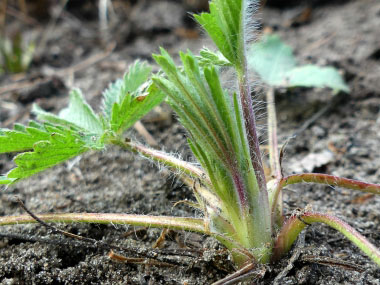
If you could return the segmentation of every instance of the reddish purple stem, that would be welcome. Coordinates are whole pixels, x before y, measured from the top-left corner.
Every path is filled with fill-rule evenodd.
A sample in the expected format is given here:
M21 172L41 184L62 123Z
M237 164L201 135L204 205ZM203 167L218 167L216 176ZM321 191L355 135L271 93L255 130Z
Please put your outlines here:
M334 216L320 213L306 212L301 212L291 216L285 223L276 239L272 260L275 261L279 259L284 253L288 252L302 230L308 225L317 222L326 224L340 232L363 251L370 258L380 266L380 251L362 235L357 231L345 222Z
M285 187L287 185L304 182L309 183L316 183L352 189L375 194L380 194L380 184L373 184L351 179L338 177L333 175L314 173L305 173L299 174L291 175L282 179L280 183L281 187Z

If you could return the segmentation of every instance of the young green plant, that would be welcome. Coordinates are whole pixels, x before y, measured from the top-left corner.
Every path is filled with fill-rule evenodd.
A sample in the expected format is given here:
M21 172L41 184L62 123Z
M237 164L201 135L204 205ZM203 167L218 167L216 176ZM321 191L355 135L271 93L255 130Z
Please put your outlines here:
M301 211L285 220L282 211L281 191L286 185L303 182L323 183L376 194L380 194L380 185L326 175L303 174L286 177L278 174L272 181L266 181L260 151L247 67L247 56L248 36L252 31L251 21L256 1L238 0L215 0L210 2L210 12L194 16L211 37L219 51L202 50L199 56L194 56L190 51L180 54L182 65L178 67L164 49L153 57L161 68L159 74L151 75L149 66L137 61L123 78L111 84L103 94L103 112L97 115L85 101L79 90L71 92L69 106L58 115L51 114L35 106L33 110L41 124L33 121L27 126L16 124L14 130L0 130L0 152L23 152L15 157L16 168L0 179L0 184L11 184L90 150L103 150L109 144L114 144L172 168L180 171L184 181L194 180L193 189L197 202L195 206L203 211L204 218L88 213L46 214L37 215L41 220L53 222L117 223L194 231L215 237L229 250L238 268L251 268L253 264L266 263L276 260L288 251L302 229L308 224L316 222L324 223L338 230L354 243L375 262L380 266L380 251L361 235L347 224L333 216L307 211ZM197 167L163 152L149 148L124 137L125 131L165 98L175 112L188 133L189 146L202 167ZM236 74L236 92L224 89L219 74L223 67L232 68ZM0 217L0 225L37 222L27 215ZM281 173L278 155L272 155L276 173ZM277 146L272 148L275 154Z
M35 47L34 42L26 42L20 33L18 33L12 37L0 36L0 74L3 72L16 73L25 72L28 68L33 58Z

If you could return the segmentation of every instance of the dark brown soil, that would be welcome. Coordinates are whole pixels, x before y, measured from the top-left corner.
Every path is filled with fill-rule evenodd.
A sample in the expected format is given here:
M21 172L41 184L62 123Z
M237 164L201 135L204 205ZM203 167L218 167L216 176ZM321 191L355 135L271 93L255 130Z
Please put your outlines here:
M306 7L306 1L293 1L291 6L278 5L277 1L268 1L268 5L259 15L265 28L270 28L280 35L284 41L293 47L300 62L333 65L341 70L350 86L351 94L338 94L333 99L330 90L295 89L287 91L279 90L277 97L280 142L283 143L295 133L296 137L289 140L284 161L284 170L287 174L303 171L322 172L376 183L380 182L380 5L377 0L309 2L311 17L297 17ZM0 77L0 127L11 127L14 122L27 122L32 102L36 102L46 109L56 112L67 104L69 88L80 87L92 106L98 111L102 92L109 82L121 76L131 62L137 58L151 60L150 54L163 45L172 53L189 48L195 52L210 42L199 35L186 11L202 9L202 1L112 1L116 15L111 16L108 30L100 34L96 1L69 1L67 6L56 20L37 21L33 13L28 17L7 15L7 30L11 32L22 28L25 34L38 36L38 42L46 34L46 45L37 49L37 56L26 74L19 76L4 75ZM109 250L89 243L74 241L57 234L53 234L39 225L23 225L0 228L0 284L210 284L232 271L224 249L213 239L183 232L170 234L163 250L151 250L152 245L161 233L155 229L140 229L126 226L102 225L56 225L61 229L106 242L121 248L117 253L130 257L155 257L157 261L173 264L169 267L118 263L108 258ZM183 205L172 207L179 200L192 199L191 191L172 175L168 175L150 162L114 147L109 147L105 152L84 154L79 160L71 161L0 192L0 216L23 213L13 196L20 197L29 209L37 213L68 212L99 212L186 216L201 215ZM300 256L294 263L294 267L280 278L275 278L288 265L288 259L267 268L267 272L258 284L380 284L380 269L339 233L322 225L308 227ZM315 211L332 213L348 222L376 245L380 246L380 198L324 186L307 184L289 187L284 193L286 213L311 205ZM163 106L145 119L144 124L163 149L193 160L186 143L184 130L178 125L167 107ZM352 271L343 266L323 265L316 261L327 257L361 266L365 272ZM117 45L110 55L95 63L83 61L103 53L106 47L113 42ZM0 160L0 173L4 173L12 167L11 156L1 155ZM56 0L51 6L50 16L59 14L60 6ZM323 115L307 124L310 118L328 105ZM133 130L128 136L144 141ZM17 81L21 80L13 91L5 90ZM81 62L86 66L73 71L72 67ZM30 83L29 88L20 88L22 83ZM261 140L266 140L264 127ZM256 99L262 100L260 92ZM180 248L184 243L188 249Z

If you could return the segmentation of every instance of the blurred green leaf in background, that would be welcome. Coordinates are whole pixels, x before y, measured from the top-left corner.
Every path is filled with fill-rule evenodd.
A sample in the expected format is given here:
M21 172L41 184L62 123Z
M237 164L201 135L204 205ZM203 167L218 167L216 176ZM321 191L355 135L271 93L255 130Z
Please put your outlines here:
M287 88L296 87L316 87L323 88L327 87L337 91L349 92L349 88L338 71L338 70L332 67L321 67L310 64L302 66L298 66L291 47L283 43L278 35L265 35L261 41L254 44L250 47L248 54L248 62L249 68L255 71L261 78L264 82L272 87L283 87Z

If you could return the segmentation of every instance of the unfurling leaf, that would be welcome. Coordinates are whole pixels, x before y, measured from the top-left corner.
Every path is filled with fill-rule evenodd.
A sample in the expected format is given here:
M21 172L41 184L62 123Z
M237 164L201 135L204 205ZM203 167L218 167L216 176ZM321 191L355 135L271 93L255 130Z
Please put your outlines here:
M210 9L210 13L203 13L199 15L193 15L197 21L207 32L225 58L235 66L241 66L242 52L244 38L243 31L243 24L241 12L246 8L242 5L251 1L234 0L236 1L211 1L209 5Z
M121 133L130 127L148 113L153 108L164 100L165 95L152 85L149 79L151 68L150 66L143 62L136 61L122 79L117 80L116 82L110 85L103 94L103 111L107 126L111 130L117 133Z
M129 68L129 71L124 75L123 79L119 79L115 82L109 85L109 86L103 93L103 112L106 118L110 118L111 116L113 106L115 103L120 104L124 97L129 93L135 92L143 83L147 81L151 72L151 67L144 62L137 61Z
M213 52L207 48L203 48L200 52L200 56L196 57L198 61L199 65L203 67L209 65L213 65L225 67L228 66L232 66L232 64L219 52Z

